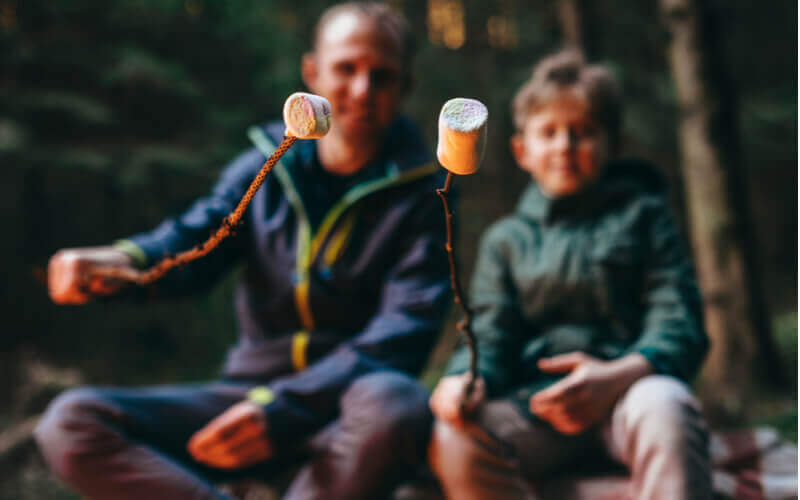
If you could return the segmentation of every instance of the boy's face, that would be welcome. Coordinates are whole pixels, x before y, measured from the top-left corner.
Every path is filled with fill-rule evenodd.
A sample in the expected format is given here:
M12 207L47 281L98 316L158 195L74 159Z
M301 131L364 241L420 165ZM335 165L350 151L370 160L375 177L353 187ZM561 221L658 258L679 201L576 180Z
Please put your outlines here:
M552 101L529 116L523 131L511 138L511 147L517 162L523 170L529 172L545 194L552 197L565 196L579 192L593 182L600 175L602 167L608 158L609 153L607 133L590 116L588 104L584 99L570 95L563 95Z
M331 132L335 133L349 142L358 143L367 143L380 140L384 131L392 121L405 94L404 68L399 41L380 31L374 22L352 13L343 13L330 22L324 29L314 52L305 56L303 62L303 74L305 82L311 91L327 98L331 103L333 116Z

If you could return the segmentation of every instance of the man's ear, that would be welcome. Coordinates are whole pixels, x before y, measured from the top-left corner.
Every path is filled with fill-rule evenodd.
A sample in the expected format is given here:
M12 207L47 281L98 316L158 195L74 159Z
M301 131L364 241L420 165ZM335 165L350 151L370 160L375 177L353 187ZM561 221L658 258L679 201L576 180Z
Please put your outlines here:
M314 94L316 91L316 85L318 74L318 67L315 54L312 52L308 52L303 55L301 62L301 74L303 81L308 89Z
M525 147L524 143L523 138L519 132L516 132L510 139L510 148L513 155L517 163L517 164L521 164L521 161L525 155Z

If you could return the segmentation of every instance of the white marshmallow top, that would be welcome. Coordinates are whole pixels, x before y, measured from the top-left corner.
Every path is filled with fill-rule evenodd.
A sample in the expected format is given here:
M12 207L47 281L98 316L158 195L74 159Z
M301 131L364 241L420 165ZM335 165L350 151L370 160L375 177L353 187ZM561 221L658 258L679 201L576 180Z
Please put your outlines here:
M484 154L487 135L488 110L484 104L477 100L465 98L455 98L448 101L443 105L439 118L439 138L437 150L437 156L440 163L448 170L456 174L463 175L471 174L478 170Z
M300 92L296 92L288 97L283 107L283 117L286 127L286 135L296 137L300 139L318 139L327 134L331 123L331 106L327 99L317 95Z

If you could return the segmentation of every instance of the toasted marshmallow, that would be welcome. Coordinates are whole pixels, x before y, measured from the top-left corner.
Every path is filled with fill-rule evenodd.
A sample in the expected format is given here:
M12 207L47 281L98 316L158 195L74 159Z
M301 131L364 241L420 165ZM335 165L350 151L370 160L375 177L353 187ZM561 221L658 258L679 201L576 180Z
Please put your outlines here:
M331 119L331 107L327 99L317 95L300 92L296 92L288 97L283 107L283 117L286 127L286 135L296 137L300 139L317 139L326 135L330 127Z
M461 175L471 174L478 170L484 155L487 133L488 110L484 104L477 100L465 98L455 98L448 101L443 105L439 118L437 157L440 163L450 172Z

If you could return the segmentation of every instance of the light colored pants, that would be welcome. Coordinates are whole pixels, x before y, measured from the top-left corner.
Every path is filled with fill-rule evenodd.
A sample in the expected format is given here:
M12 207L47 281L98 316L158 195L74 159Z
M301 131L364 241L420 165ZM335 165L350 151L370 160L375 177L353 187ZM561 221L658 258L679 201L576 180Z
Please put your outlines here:
M557 474L585 470L587 465L609 457L629 470L631 477L630 499L712 499L710 463L708 449L708 432L697 402L686 386L675 378L663 376L648 376L636 382L616 403L610 415L586 432L575 436L567 436L559 433L543 422L534 422L523 416L513 404L504 400L488 401L475 417L473 423L463 432L437 420L429 448L429 461L448 498L461 500L478 499L536 499L536 484Z

